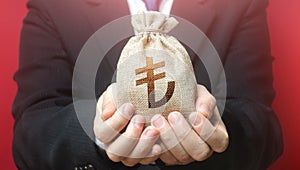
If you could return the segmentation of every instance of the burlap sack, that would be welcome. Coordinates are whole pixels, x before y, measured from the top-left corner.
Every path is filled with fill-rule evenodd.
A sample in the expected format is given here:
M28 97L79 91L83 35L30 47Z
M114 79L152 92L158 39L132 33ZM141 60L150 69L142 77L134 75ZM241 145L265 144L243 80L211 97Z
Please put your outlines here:
M117 107L129 102L133 104L136 110L135 114L139 114L145 117L147 124L149 123L153 115L157 114L161 114L166 117L172 111L179 111L186 117L195 110L196 86L196 81L191 61L189 56L185 49L176 38L167 35L178 23L176 19L165 15L159 12L152 11L132 16L132 24L137 34L130 39L122 51L117 67L116 91L115 96L117 103Z

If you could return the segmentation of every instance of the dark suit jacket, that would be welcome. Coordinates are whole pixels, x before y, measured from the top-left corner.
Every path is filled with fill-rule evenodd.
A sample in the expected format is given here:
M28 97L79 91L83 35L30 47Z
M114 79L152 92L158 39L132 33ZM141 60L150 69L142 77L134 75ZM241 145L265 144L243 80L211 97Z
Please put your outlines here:
M14 159L18 168L23 169L73 169L80 166L91 165L96 169L117 169L117 167L125 168L119 163L111 163L102 151L98 151L94 143L86 134L81 127L74 111L72 96L72 76L75 62L83 45L92 34L101 27L114 19L130 14L125 0L31 0L28 4L29 11L24 20L21 36L19 69L16 73L14 78L18 85L18 90L13 107L13 114L15 121L13 148ZM267 0L227 0L185 1L175 0L172 13L188 20L201 29L209 38L218 52L225 69L227 84L227 100L223 119L228 129L230 140L230 145L224 153L214 155L206 161L185 166L176 166L169 169L235 169L242 170L266 169L282 152L283 146L281 130L277 119L271 107L274 96L272 69L272 57L270 53L269 37L266 19ZM97 78L97 97L101 94L109 84L113 69L103 61L99 69L108 77ZM201 76L202 69L200 61L193 61L198 82L210 86L206 76ZM115 46L107 55L106 59L118 56L126 40ZM195 55L189 50L190 56Z

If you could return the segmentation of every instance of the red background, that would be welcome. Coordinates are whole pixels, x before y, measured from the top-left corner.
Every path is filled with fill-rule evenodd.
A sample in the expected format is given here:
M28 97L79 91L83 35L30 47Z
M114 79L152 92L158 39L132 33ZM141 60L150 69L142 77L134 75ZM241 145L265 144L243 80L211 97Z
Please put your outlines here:
M270 168L271 170L294 169L300 169L300 160L298 153L300 150L300 137L299 133L300 127L300 117L298 109L300 105L299 95L300 93L300 76L297 74L300 73L300 24L300 0L271 0L268 10L268 14L271 38L272 52L276 59L273 65L275 77L274 85L277 91L277 95L274 104L274 108L280 120L284 135L285 148L283 156ZM22 20L26 13L25 0L21 0L15 1L1 1L0 12L0 71L0 91L1 89L0 106L1 110L0 114L0 169L16 169L13 162L11 150L12 147L13 119L11 115L11 104L16 91L16 85L12 79L13 74L17 68L18 58L18 52L19 34L22 23Z

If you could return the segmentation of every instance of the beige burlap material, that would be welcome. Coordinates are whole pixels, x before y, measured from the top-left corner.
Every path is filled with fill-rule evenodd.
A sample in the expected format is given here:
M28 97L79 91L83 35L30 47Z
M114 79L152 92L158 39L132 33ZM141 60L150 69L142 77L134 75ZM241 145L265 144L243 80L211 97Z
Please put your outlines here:
M191 61L187 52L177 39L171 36L167 35L178 23L176 19L172 17L168 17L159 12L151 11L132 16L132 24L137 35L132 37L125 46L122 52L117 66L116 93L114 93L118 108L125 103L132 103L136 110L135 114L139 114L145 117L147 125L155 114L161 114L166 117L173 111L179 111L186 117L195 110L196 86L196 81Z

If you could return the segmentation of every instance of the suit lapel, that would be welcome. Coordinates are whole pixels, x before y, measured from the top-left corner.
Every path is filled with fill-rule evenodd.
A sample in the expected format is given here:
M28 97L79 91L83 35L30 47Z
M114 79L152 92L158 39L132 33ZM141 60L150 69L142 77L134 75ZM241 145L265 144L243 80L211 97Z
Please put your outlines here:
M119 37L123 37L123 32L131 32L131 35L125 35L128 37L133 35L133 29L131 25L130 18L130 12L128 8L127 1L125 0L84 0L88 5L88 9L84 10L86 18L90 26L91 31L94 33L107 24L122 17L127 16L125 20L123 19L117 25L113 23L113 29L104 31L108 34L102 37L100 34L97 34L97 39L99 39L98 44L101 53L105 53L106 56L103 61L102 61L104 65L109 65L113 73L115 70L116 64L120 55L120 53L124 45L123 42L116 45L113 50L107 48L108 44L113 44L113 38ZM110 50L107 54L105 50Z
M123 17L130 14L127 4L127 0L82 0L89 4L90 8L86 10L86 14L88 21L89 21L93 31L96 31L106 24L121 17Z
M190 0L188 1L184 0L174 0L173 8L172 9L171 14L182 18L189 21L190 22L194 25L198 27L200 30L206 34L213 22L215 18L215 11L213 3L216 1L214 0L206 0L205 2L197 0Z

